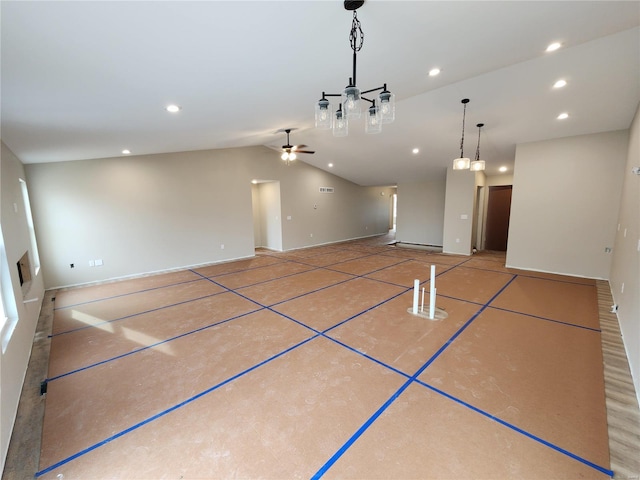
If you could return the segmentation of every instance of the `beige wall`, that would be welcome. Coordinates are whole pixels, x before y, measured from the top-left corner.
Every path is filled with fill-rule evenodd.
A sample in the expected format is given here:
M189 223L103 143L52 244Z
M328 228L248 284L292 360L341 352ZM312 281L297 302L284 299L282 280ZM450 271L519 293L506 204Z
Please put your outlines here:
M518 145L516 154L507 258L507 265L511 267L591 278L609 279L612 254L605 252L605 248L613 248L619 208L624 166L627 158L628 134L627 130L578 136Z
M444 214L443 239L443 253L470 255L472 250L474 216L475 212L474 208L475 204L477 177L476 172L455 170L448 166L446 180L446 192Z
M271 149L263 147L244 148L26 165L27 178L32 192L32 206L40 244L46 288L72 285L241 258L254 255L254 214L251 179L269 179L274 181L259 188L274 188L279 185L280 205L260 205L262 215L281 211L281 239L275 239L271 226L262 228L260 239L286 250L382 233L388 230L389 214L387 189L360 186L298 161L287 167ZM320 186L334 186L334 194L319 193ZM88 266L94 260L103 260L103 266Z
M426 245L443 246L443 231L445 196L446 183L444 179L431 182L402 183L397 186L397 198L396 241L402 242Z
M2 260L2 288L5 311L9 318L1 331L2 348L0 355L0 457L3 468L32 345L44 292L42 271L33 276L31 286L24 296L20 286L16 264L25 251L31 251L25 205L19 180L25 178L23 165L2 142L0 156L0 177L1 185L0 218L5 256ZM24 300L39 300L23 304Z
M614 301L618 306L618 317L635 385L636 393L640 402L640 175L632 174L632 167L640 167L640 104L631 127L625 166L623 170L623 180L620 209L616 227L610 283Z

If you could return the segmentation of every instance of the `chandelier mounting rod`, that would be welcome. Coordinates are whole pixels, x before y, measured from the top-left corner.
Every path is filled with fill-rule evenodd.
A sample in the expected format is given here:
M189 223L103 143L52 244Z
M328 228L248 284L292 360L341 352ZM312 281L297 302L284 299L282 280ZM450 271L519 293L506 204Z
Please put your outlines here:
M364 35L362 27L357 15L357 10L366 2L362 0L356 1L344 0L344 8L348 11L353 11L353 17L349 37L350 47L352 51L352 75L348 78L348 83L342 93L332 93L322 92L322 97L316 104L315 108L316 112L315 121L317 128L332 129L334 136L346 136L348 131L348 119L360 118L362 110L362 99L372 106L365 108L366 124L366 133L379 133L381 129L381 124L394 122L395 115L395 95L388 91L386 82L383 86L361 91L357 84L357 53L362 49L364 41ZM342 97L337 110L333 110L327 97ZM363 96L373 92L379 92L374 99Z

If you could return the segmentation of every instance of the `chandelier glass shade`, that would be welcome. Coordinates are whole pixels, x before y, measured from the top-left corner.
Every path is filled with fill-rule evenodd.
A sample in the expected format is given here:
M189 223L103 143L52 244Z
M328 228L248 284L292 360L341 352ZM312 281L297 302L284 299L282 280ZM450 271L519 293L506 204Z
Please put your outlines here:
M364 109L366 119L365 132L370 133L380 133L382 124L392 123L395 118L395 96L387 90L387 85L363 91L356 84L356 67L357 53L362 49L364 36L356 10L363 5L365 1L350 1L344 0L344 9L353 11L353 19L350 34L350 42L353 55L353 71L348 83L342 93L322 93L322 98L315 104L315 124L317 128L326 129L332 129L334 136L348 136L348 122L353 119L361 118ZM332 114L331 106L327 97L340 97L341 101L339 108ZM369 98L365 95L377 91L381 91L375 98ZM363 100L370 104L368 108L363 108L362 104Z
M332 112L331 105L329 101L325 99L321 99L316 105L315 118L315 124L316 128L325 129L331 129L332 125Z
M337 137L342 137L348 135L348 124L347 119L342 109L342 103L339 108L336 112L333 124L333 135Z
M371 134L380 133L382 129L382 119L380 109L381 108L374 104L369 107L367 114L367 120L365 128L366 133Z

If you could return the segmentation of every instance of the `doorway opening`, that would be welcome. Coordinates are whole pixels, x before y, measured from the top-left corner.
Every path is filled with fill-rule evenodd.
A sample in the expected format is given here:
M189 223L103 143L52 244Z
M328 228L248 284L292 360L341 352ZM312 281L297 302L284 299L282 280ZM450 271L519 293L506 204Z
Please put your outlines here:
M512 189L512 185L505 185L503 186L493 186L489 187L489 191L487 205L487 213L485 231L486 232L484 249L488 250L499 251L506 251L507 249Z

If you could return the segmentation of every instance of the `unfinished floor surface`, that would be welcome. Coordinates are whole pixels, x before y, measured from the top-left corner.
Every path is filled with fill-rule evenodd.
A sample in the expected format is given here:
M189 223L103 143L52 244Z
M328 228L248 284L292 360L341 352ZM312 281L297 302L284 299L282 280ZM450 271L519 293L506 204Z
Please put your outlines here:
M589 280L505 269L503 254L483 253L466 257L381 245L373 238L283 253L260 251L255 258L95 286L60 291L56 294L39 473L35 476L45 479L379 478L384 479L605 479L611 477L596 282ZM425 288L427 309L431 264L436 268L437 306L449 315L444 320L431 320L411 314L414 278Z

